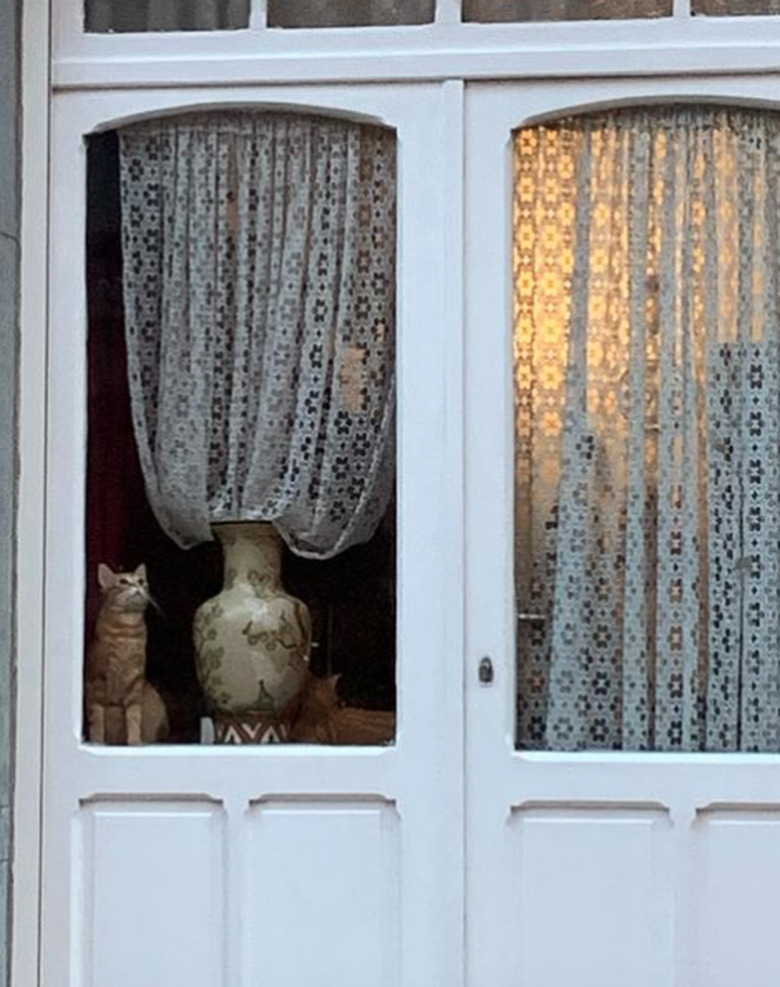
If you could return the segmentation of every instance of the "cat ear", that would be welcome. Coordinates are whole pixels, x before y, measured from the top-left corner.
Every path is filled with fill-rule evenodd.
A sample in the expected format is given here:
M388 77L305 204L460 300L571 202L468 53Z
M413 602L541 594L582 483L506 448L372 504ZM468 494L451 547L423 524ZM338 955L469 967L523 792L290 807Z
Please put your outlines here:
M98 581L101 588L105 589L114 584L115 580L115 574L107 564L100 563L98 567Z
M144 580L147 578L146 567L144 563L142 563L135 569L134 575Z

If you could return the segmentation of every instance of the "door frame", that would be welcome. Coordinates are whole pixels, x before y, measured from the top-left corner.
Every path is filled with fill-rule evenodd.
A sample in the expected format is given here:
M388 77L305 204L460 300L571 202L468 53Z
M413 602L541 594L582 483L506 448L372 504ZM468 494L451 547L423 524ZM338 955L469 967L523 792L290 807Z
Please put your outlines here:
M661 921L656 931L673 939L668 955L657 960L649 984L699 985L691 942L703 932L686 903L691 894L693 855L700 852L692 828L705 814L746 805L780 810L780 755L519 751L515 749L514 466L512 339L512 130L572 113L659 101L729 103L780 109L780 79L773 77L694 79L682 77L659 79L470 83L466 95L466 382L466 737L467 987L517 984L517 971L525 969L517 932L525 917L513 883L519 879L518 837L524 820L577 808L598 809L627 820L632 812L653 831L649 841L660 867L671 866L672 884L656 889L671 917L669 927ZM490 687L480 682L478 668L483 655L492 659L495 679ZM660 831L671 826L670 839Z
M447 151L459 153L446 129L449 118L462 119L461 84L422 83L397 85L200 88L59 93L54 98L52 128L51 294L48 343L45 582L42 912L42 983L53 983L67 967L74 987L89 979L94 913L89 888L103 826L137 829L139 810L199 814L201 831L213 832L212 853L230 845L224 873L234 889L243 887L239 858L246 844L241 822L288 812L315 828L320 807L353 820L366 808L376 817L356 826L379 826L383 870L390 894L397 894L398 943L387 932L388 970L381 982L408 985L460 982L462 966L462 733L460 693L451 680L449 655L462 653L462 600L458 573L463 570L458 498L443 506L438 497L460 473L460 310L446 299L445 260L454 256L447 196L459 200L461 180L445 167ZM240 748L164 745L142 749L94 747L81 741L86 361L86 297L83 279L72 275L85 267L85 135L132 119L205 106L316 109L376 121L399 130L398 346L398 464L397 647L398 723L395 745L385 748L291 746ZM251 944L238 933L228 939L224 977L238 983L251 965ZM244 892L226 896L225 927L238 929ZM213 864L212 893L223 897L221 868ZM82 880L79 861L86 861L87 881ZM346 879L351 858L343 846Z
M15 631L17 644L13 869L12 981L15 987L37 987L39 980L40 885L44 581L45 475L48 257L49 115L52 92L178 84L227 86L253 83L336 82L359 86L369 80L443 80L443 146L452 165L445 178L448 209L443 248L451 277L445 300L446 424L442 434L448 450L447 496L455 499L445 521L450 543L448 605L457 614L464 598L462 462L464 455L461 426L464 415L462 323L463 243L463 84L468 79L543 79L615 77L604 85L604 99L611 100L630 75L657 76L657 83L636 80L646 94L656 90L705 93L724 87L738 97L762 99L762 86L776 85L780 66L780 17L689 20L689 0L675 0L675 21L656 23L458 26L459 0L438 0L436 31L326 32L316 39L311 32L296 33L270 46L245 46L240 61L232 57L228 46L199 39L89 39L85 46L55 30L51 61L49 0L23 0L22 58L24 118L19 391L19 486L17 526ZM465 649L460 620L448 623L448 651L455 663L464 655L464 665L445 682L440 702L457 706L461 688L473 693L475 665L497 638L473 632ZM456 954L462 946L463 915L452 926ZM82 0L59 0L57 14L76 9ZM451 728L456 729L462 713L453 712ZM697 770L708 772L706 760L698 759ZM458 901L459 876L450 887ZM168 58L174 47L179 51L175 64ZM477 449L490 436L479 434Z

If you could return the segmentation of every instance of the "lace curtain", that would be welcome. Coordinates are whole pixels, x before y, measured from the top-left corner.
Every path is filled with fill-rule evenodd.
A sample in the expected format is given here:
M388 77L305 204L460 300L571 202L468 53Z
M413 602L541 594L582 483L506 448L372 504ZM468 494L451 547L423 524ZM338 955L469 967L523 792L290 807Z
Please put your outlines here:
M557 749L613 748L694 751L780 751L780 119L774 114L742 109L676 108L627 109L521 130L515 140L516 426L516 535L518 630L518 743L523 747Z
M106 32L204 30L247 28L249 16L249 0L86 0L86 28L92 32Z
M232 520L271 520L297 553L325 558L370 537L386 508L394 484L394 364L395 135L382 128L322 118L276 114L222 113L169 118L120 130L124 284L129 374L134 428L149 501L163 529L183 548L211 538L209 523Z

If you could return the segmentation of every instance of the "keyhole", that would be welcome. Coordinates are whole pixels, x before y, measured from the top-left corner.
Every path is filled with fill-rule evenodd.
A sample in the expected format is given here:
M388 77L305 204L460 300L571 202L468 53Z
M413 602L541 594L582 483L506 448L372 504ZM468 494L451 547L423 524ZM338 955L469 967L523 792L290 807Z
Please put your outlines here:
M479 682L484 685L488 685L492 684L494 677L494 672L492 660L488 657L483 657L479 663L478 672Z

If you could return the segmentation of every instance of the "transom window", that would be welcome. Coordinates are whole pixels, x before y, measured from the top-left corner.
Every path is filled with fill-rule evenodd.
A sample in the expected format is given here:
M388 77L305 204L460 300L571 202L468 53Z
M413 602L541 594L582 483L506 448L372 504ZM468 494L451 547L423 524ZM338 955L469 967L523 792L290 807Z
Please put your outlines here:
M487 22L580 20L625 19L671 16L672 11L672 0L510 0L504 3L493 0L465 0L463 8L464 21Z
M85 0L85 27L87 32L206 31L246 29L253 23L255 27L286 28L372 27L432 24L437 18L448 20L453 7L449 0L437 0L268 0L266 8L252 12L251 0ZM461 0L460 17L466 23L493 23L551 21L623 20L672 17L673 0ZM780 0L691 0L690 14L722 17L779 14Z
M129 0L86 0L85 15L86 30L90 32L190 31L195 30L217 30L247 28L249 23L250 0Z

